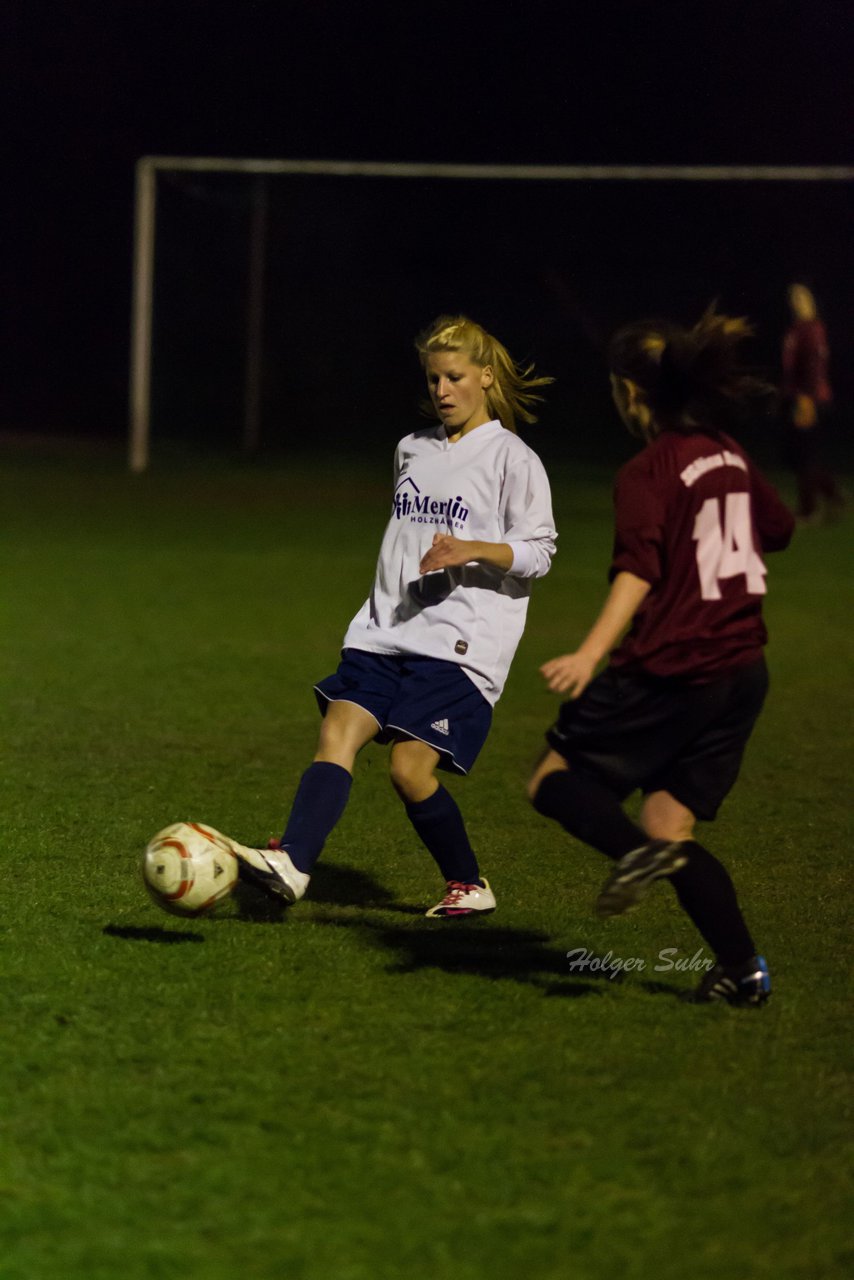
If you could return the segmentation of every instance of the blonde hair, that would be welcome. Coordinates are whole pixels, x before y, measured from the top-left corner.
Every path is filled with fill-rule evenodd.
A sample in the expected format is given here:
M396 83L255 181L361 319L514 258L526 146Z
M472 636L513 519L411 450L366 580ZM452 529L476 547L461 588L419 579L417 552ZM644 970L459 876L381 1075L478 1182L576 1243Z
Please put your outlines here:
M489 366L493 372L493 382L485 391L487 409L491 417L498 419L507 430L515 434L517 418L530 425L538 420L530 407L543 398L535 390L554 382L553 378L546 376L534 376L534 364L522 366L515 362L505 347L481 326L464 315L442 315L416 337L415 344L422 367L426 368L428 355L442 352L465 352L473 364L481 368ZM434 416L433 406L427 400L421 407L430 416Z
M810 288L803 283L795 282L788 288L788 298L790 306L797 319L804 320L811 320L816 318L818 313L815 297Z

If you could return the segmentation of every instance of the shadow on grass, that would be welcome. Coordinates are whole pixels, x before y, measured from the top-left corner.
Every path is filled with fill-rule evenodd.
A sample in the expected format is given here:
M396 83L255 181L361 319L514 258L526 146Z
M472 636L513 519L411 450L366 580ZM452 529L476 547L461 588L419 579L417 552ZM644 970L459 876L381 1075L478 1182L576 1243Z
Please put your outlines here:
M328 924L361 929L372 943L392 953L395 958L388 966L389 973L407 974L431 968L452 974L473 974L492 980L511 980L534 986L545 995L566 998L602 994L609 984L608 973L590 972L581 981L569 972L566 952L549 944L548 935L532 930L491 927L486 920L470 920L462 925L433 920L416 928L396 927L368 918L354 919L331 914L324 917L315 917L313 924Z
M318 864L312 876L310 894L311 902L345 905L356 905L368 907L389 907L394 901L394 894L370 875L358 869L326 862Z
M242 923L265 924L280 924L285 920L289 905L266 894L250 885L238 882L230 898L236 907L236 919Z
M395 958L389 965L389 972L403 974L425 969L437 969L449 973L474 974L494 980L509 979L537 987L545 996L567 998L602 993L609 983L621 981L622 973L611 979L607 970L595 966L580 979L569 971L566 951L550 946L548 935L532 930L494 927L485 919L470 919L463 924L425 919L423 906L398 902L386 887L362 870L326 862L318 866L311 879L310 904L334 908L312 916L311 927L329 925L358 931L373 944L391 953ZM280 922L289 914L290 908L263 895L249 885L239 884L235 892L241 922ZM397 927L387 922L388 913L419 917L421 925ZM356 916L335 912L334 907L361 907L366 913Z
M310 898L312 904L388 909L393 901L393 894L371 876L357 869L327 863L317 867L311 879ZM283 923L290 910L289 904L268 895L249 884L238 882L232 897L237 906L238 920L247 923Z
M134 926L124 926L109 924L101 930L105 935L126 940L172 945L183 943L201 943L205 940L202 935L179 930L171 930L157 926L142 927Z
M665 995L684 1003L696 1004L693 988L689 989L678 987L659 981L647 981L639 984L643 990L652 995Z

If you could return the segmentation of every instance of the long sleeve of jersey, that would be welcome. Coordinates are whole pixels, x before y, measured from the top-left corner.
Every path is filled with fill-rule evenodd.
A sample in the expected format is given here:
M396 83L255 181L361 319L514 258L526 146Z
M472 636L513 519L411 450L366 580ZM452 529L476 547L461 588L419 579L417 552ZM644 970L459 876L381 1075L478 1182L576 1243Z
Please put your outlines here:
M501 540L509 544L515 555L510 572L515 576L526 578L542 578L549 570L556 547L549 485L540 460L529 450L525 459L526 465L512 466L506 474L501 499L500 516L506 532Z

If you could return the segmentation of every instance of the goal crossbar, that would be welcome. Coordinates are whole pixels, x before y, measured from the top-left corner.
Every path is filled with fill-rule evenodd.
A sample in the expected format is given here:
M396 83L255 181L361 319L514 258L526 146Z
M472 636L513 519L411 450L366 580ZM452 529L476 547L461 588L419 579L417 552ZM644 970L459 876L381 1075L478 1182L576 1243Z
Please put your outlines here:
M504 165L455 163L272 159L160 156L146 156L137 163L155 170L180 170L194 172L229 172L261 175L354 176L395 178L439 178L485 180L510 180L579 181L602 180L632 181L645 180L690 181L744 180L749 181L844 181L854 179L854 166L829 166L659 165Z

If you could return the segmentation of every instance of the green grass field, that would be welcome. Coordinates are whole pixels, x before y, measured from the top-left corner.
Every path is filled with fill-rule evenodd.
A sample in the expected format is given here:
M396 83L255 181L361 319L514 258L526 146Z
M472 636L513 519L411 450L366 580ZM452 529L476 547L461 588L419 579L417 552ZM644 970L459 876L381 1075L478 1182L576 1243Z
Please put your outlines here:
M303 904L284 913L243 891L217 919L184 922L157 911L140 884L137 861L148 837L168 822L193 817L253 843L278 832L317 733L311 682L333 668L344 626L368 590L388 500L389 468L301 461L288 468L182 462L129 478L118 456L59 451L39 459L7 448L3 478L2 653L0 1280L682 1280L820 1280L854 1273L846 1206L851 1202L850 960L852 520L800 532L791 550L770 563L771 695L737 788L705 839L733 871L747 916L772 966L776 994L762 1011L696 1006L684 1000L699 974L662 967L661 949L687 964L701 944L665 885L631 917L599 922L591 910L605 863L529 810L521 788L557 702L542 689L537 665L578 641L602 596L610 538L610 476L563 467L553 475L561 549L551 575L536 587L528 627L488 744L471 779L451 782L500 903L495 916L463 926L423 920L441 885L388 786L384 752L370 746L360 759L353 796ZM644 962L621 982L568 969L572 948Z

